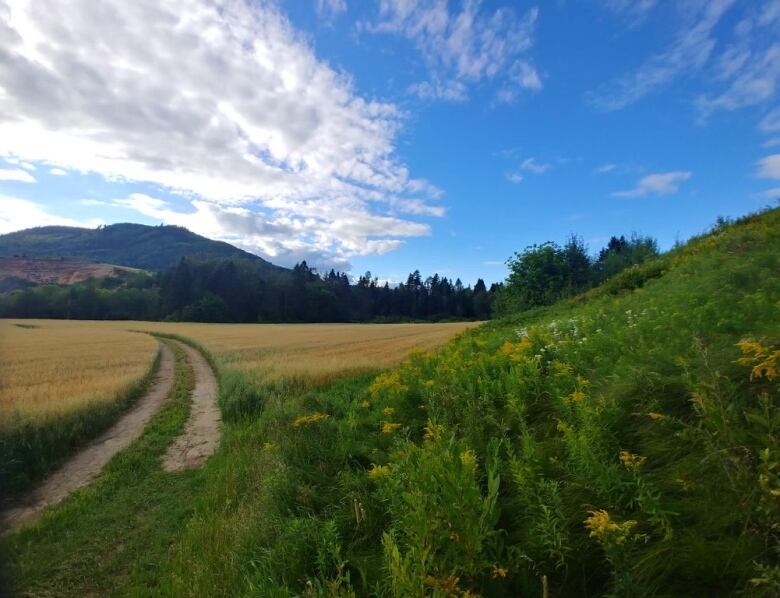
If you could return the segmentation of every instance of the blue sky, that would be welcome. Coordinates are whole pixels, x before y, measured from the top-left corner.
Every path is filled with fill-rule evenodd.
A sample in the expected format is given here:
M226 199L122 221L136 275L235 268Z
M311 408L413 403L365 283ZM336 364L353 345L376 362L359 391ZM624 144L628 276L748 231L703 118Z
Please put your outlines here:
M123 221L179 224L210 237L226 240L286 266L304 258L321 268L334 266L357 275L369 269L379 278L400 281L413 269L463 278L464 282L503 280L507 257L528 245L579 234L595 253L611 235L635 232L656 236L663 249L706 228L719 216L737 216L773 203L780 195L780 0L566 0L533 3L524 1L292 0L275 2L139 0L128 4L82 0L0 0L0 233L45 224L95 225Z

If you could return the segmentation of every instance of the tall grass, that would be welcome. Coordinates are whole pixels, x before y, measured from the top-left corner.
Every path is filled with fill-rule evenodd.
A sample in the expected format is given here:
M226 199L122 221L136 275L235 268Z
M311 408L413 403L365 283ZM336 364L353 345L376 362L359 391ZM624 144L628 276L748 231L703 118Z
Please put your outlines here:
M780 415L777 371L780 357L780 212L774 211L723 227L584 297L466 332L438 353L417 352L400 367L379 375L354 378L306 392L252 386L252 381L233 379L245 396L264 396L259 418L240 418L227 426L221 456L187 527L176 543L165 577L176 595L216 594L286 596L305 594L409 596L596 595L776 595L780 589L777 522L780 518Z

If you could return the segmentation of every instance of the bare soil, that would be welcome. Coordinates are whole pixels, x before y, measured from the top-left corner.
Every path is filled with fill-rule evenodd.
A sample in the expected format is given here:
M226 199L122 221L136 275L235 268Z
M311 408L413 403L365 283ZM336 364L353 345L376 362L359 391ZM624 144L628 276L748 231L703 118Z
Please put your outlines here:
M47 507L58 503L75 490L89 483L115 454L128 446L140 436L148 422L157 411L169 394L174 382L175 361L171 349L161 343L161 358L159 368L147 393L135 403L131 410L126 413L108 430L72 457L59 469L51 475L39 486L19 499L15 506L5 511L0 520L0 529L6 530L15 529L32 520Z
M214 452L219 444L221 414L217 402L217 383L211 367L199 351L185 344L180 344L181 348L185 351L189 365L193 368L195 379L190 415L183 432L170 447L163 461L163 468L167 471L177 471L201 467Z

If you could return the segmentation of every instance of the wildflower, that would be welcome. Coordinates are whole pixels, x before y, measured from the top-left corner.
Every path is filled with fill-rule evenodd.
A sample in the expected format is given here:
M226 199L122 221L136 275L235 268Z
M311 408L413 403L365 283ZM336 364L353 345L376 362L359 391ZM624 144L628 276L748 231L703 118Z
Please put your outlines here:
M384 422L382 429L383 434L391 434L397 430L401 425L400 423Z
M594 537L603 541L613 541L620 544L624 543L631 531L638 523L632 519L621 523L614 521L606 510L599 510L597 511L589 511L590 515L585 521L585 525L590 531L590 537Z
M508 571L506 568L500 567L494 564L493 566L492 577L495 578L505 578L507 575Z
M425 427L425 432L424 436L425 440L435 440L441 436L444 430L444 426L435 424L429 419Z
M657 412L648 412L647 416L654 420L663 420L667 419L667 416Z
M752 366L749 380L765 377L771 382L778 374L778 370L780 359L780 350L773 350L764 346L759 342L747 339L743 339L737 343L743 355L735 361L741 365Z
M564 432L569 429L569 425L564 421L557 418L557 422L556 429L561 432Z
M383 414L387 416L388 416L392 415L395 411L395 409L391 407L385 407L383 410Z
M389 465L380 465L372 464L372 468L368 472L368 477L375 480L390 475L391 471Z
M578 389L577 389L569 395L569 399L573 402L578 402L582 400L586 397L585 393Z
M619 455L620 460L624 466L628 469L632 471L637 471L643 464L646 460L646 457L637 455L629 452L630 451L621 451Z
M434 588L443 590L449 595L455 595L458 589L459 577L452 575L445 578L437 578L431 575L426 575L423 581L424 585Z
M365 400L359 405L363 408L369 408L370 406L370 402L367 400Z
M469 468L475 468L477 460L475 454L472 450L469 450L461 452L460 457L461 463L465 466Z
M298 428L321 422L329 417L329 415L317 412L311 414L298 417L292 422L292 427Z
M263 445L263 449L267 451L273 450L276 446L274 443L270 442L265 442Z

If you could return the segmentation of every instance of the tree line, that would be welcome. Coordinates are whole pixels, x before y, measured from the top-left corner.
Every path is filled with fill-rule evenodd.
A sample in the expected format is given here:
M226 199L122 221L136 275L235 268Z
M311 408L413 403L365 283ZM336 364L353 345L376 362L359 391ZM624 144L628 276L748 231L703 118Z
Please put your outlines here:
M381 284L369 271L352 283L346 274L332 270L323 276L302 261L290 271L269 276L260 274L252 261L239 259L202 260L184 257L175 267L157 274L133 273L121 279L113 278L89 281L69 286L47 285L19 290L0 295L0 317L90 319L127 319L216 322L345 322L489 319L499 286L487 288L482 278L472 287L436 274L424 279L418 270L408 275L406 282L392 287L387 283Z
M322 275L302 261L291 270L270 273L260 270L256 262L240 258L203 259L184 256L175 267L155 274L133 272L124 277L89 281L69 286L47 285L0 294L0 317L90 319L128 319L213 322L358 322L484 320L495 314L505 315L552 303L594 287L623 270L659 254L655 239L639 235L612 237L604 248L591 257L582 238L572 235L563 246L550 242L528 247L508 260L509 275L504 283L488 286L479 278L473 287L435 274L424 279L418 270L410 274L405 282L394 286L381 282L368 271L352 283L345 273L332 270Z
M495 307L498 313L505 314L518 312L538 306L551 304L594 287L629 267L638 265L659 254L657 242L654 238L633 234L629 238L612 236L606 246L591 258L583 239L572 234L564 245L549 242L530 246L521 252L517 252L508 261L509 275L502 288Z

